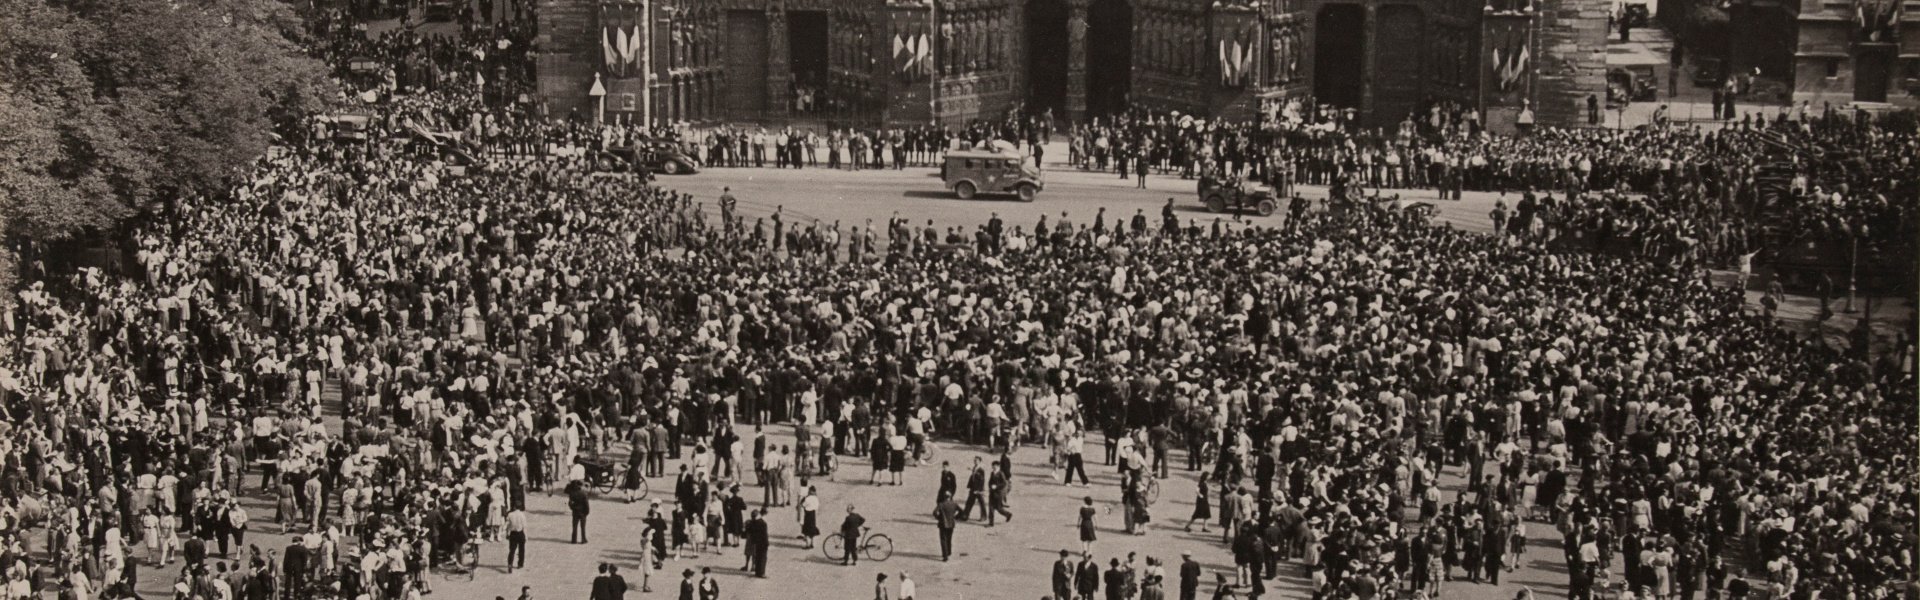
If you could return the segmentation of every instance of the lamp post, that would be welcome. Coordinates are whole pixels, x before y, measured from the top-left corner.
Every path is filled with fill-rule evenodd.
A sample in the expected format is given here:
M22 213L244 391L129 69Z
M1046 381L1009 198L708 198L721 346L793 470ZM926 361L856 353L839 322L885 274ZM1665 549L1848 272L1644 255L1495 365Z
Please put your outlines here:
M653 126L653 114L652 91L655 74L652 52L654 42L652 10L652 0L641 0L641 19L643 23L642 65L643 79L641 94L642 128L650 133Z

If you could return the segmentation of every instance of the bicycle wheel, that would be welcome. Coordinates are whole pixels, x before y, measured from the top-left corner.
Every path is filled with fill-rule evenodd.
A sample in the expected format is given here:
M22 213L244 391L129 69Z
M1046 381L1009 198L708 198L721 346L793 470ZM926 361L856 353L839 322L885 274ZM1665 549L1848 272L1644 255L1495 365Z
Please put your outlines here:
M610 493L616 486L618 482L618 477L614 467L610 467L605 470L599 472L588 476L588 484L603 494Z
M1160 486L1154 479L1147 479L1148 483L1145 487L1143 492L1145 496L1146 504L1151 505L1156 503L1160 492Z
M835 562L844 562L846 557L845 552L845 539L841 534L836 533L827 537L821 545L822 550L826 558Z
M862 547L869 559L877 562L887 560L893 552L894 548L889 537L883 534L873 534L867 537Z
M634 497L638 499L646 499L650 491L648 483L645 477L637 477L637 485L633 491Z

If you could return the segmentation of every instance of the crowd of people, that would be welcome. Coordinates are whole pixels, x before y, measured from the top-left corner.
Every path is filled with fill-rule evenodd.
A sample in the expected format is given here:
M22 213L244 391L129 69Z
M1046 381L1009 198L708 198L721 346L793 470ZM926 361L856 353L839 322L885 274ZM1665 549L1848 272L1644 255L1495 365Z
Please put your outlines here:
M1064 214L1023 227L996 218L971 230L893 217L884 226L793 222L779 212L755 220L631 177L600 175L570 148L606 142L610 131L544 118L473 75L511 33L433 41L323 26L331 59L367 56L435 65L426 79L393 78L368 106L363 139L321 126L289 138L225 198L178 198L133 228L134 262L126 271L64 270L44 251L26 253L28 284L1 322L10 352L0 357L0 567L11 599L55 591L78 600L130 597L142 572L172 580L175 600L412 599L429 590L428 571L505 540L509 567L525 567L528 496L564 492L573 521L572 542L586 543L594 474L626 465L620 487L676 472L671 499L651 502L640 539L636 578L645 590L666 556L741 547L747 573L765 576L770 532L768 510L791 505L809 544L819 533L820 492L805 481L832 473L840 457L871 457L875 472L901 473L937 435L988 444L1002 453L967 476L990 521L1007 511L1015 446L1046 446L1069 483L1096 433L1121 478L1114 492L1092 492L1080 510L1082 560L1056 564L1052 592L1085 598L1160 598L1163 579L1191 598L1204 572L1186 560L1170 575L1159 557L1112 559L1102 572L1092 495L1114 495L1126 532L1146 536L1180 519L1163 514L1159 483L1177 451L1201 475L1187 523L1220 527L1220 548L1237 567L1219 589L1258 597L1281 569L1301 569L1319 598L1436 597L1459 579L1497 582L1516 562L1529 528L1552 528L1562 539L1570 597L1586 600L1607 592L1657 598L1742 597L1757 580L1772 596L1889 598L1915 581L1913 339L1873 359L1845 357L1745 310L1740 291L1713 286L1683 265L1559 253L1384 212L1310 213L1284 227L1081 220ZM1631 145L1670 139L1677 152L1721 143L1721 135L1662 133L1510 143ZM454 170L449 145L421 132L460 130L468 146L523 145ZM1851 146L1866 156L1911 155L1911 139L1864 127ZM752 156L759 133L706 132L731 162ZM1911 185L1809 169L1810 191L1827 185ZM284 548L262 548L248 536L269 522L294 537ZM1691 168L1627 186L1698 186ZM960 488L944 477L934 512L952 517ZM273 515L250 515L243 500L273 499ZM840 526L848 539L861 534L854 508ZM791 443L765 428L791 424Z

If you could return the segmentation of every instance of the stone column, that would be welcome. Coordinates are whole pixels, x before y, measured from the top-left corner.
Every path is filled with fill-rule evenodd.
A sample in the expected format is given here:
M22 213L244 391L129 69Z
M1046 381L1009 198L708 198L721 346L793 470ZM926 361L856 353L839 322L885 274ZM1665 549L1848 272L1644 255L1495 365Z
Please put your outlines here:
M783 0L772 0L767 4L768 38L768 65L767 69L768 83L767 116L787 116L790 111L791 60L788 41L788 24Z
M1086 116L1089 71L1086 67L1088 18L1088 11L1091 0L1068 0L1070 12L1068 21L1069 39L1068 87L1066 101L1068 119L1074 123L1082 122Z
M1362 103L1358 112L1364 123L1372 123L1376 89L1374 78L1377 71L1377 57L1379 53L1378 45L1383 41L1378 34L1378 4L1369 1L1365 6L1364 41L1364 67L1362 73Z

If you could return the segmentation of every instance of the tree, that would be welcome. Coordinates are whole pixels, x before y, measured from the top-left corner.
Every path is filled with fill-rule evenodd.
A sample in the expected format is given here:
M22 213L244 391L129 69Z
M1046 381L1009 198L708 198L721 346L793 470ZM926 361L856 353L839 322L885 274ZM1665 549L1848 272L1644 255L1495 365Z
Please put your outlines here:
M323 65L302 50L303 23L292 7L279 0L0 0L0 125L0 208L8 235L46 242L105 232L163 199L179 195L219 195L248 170L272 142L274 125L290 123L323 107L331 93Z

